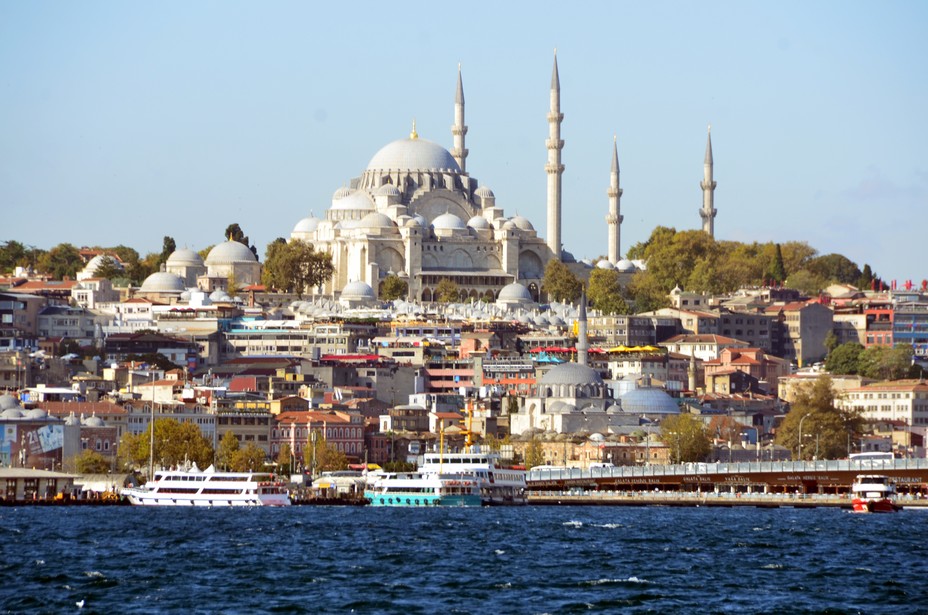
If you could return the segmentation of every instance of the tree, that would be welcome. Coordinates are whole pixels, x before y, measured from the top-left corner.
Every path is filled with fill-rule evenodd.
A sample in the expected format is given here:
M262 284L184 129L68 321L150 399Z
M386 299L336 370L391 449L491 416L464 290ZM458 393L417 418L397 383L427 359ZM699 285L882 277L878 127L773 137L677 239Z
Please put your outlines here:
M163 245L162 250L159 257L159 266L165 263L168 259L176 250L176 242L172 237L168 236L163 236Z
M245 447L234 452L231 458L231 467L232 471L239 472L260 471L263 467L266 460L266 453L252 442L248 442Z
M786 282L787 286L795 289L809 296L818 295L827 284L827 280L818 275L807 270L803 269L790 274Z
M781 253L787 278L795 272L805 267L806 263L816 255L817 251L805 242L792 241L781 244Z
M452 280L448 278L442 278L438 283L435 294L438 302L443 303L452 303L458 301L460 296L459 286Z
M281 447L276 460L278 470L278 474L286 475L288 476L292 474L293 470L293 454L289 443L284 443Z
M313 476L317 475L322 472L343 470L347 468L347 459L344 453L338 450L335 446L328 443L322 430L313 430L306 447L304 447L304 465L313 469Z
M802 428L802 459L831 459L845 457L848 453L848 441L855 440L861 429L862 420L855 410L838 410L834 404L835 395L831 378L827 375L823 375L810 384L800 387L788 413L777 430L776 443L793 451L794 459L799 459L800 423Z
M775 246L775 256L773 261L765 273L766 275L772 282L781 283L787 278L786 269L781 247L778 242Z
M670 300L668 292L661 287L653 276L647 271L639 271L633 276L628 288L628 291L634 304L634 308L636 313L648 312L670 306Z
M825 368L830 374L837 375L851 375L860 373L860 357L865 348L857 342L848 342L843 344L839 345L829 352L825 362Z
M241 243L250 249L257 260L258 258L258 254L255 246L250 244L249 237L245 235L238 223L233 223L226 227L225 236L229 241L235 241Z
M827 352L830 353L840 344L838 338L835 334L833 330L832 330L827 333L823 343L825 347Z
M171 467L194 462L201 468L206 468L213 462L214 452L210 441L203 435L195 424L186 422L182 423L169 418L156 418L154 422L154 463L163 467ZM136 436L130 433L124 434L119 445L118 456L122 463L137 467L144 467L148 465L150 457L151 425L144 432Z
M0 273L7 273L11 272L18 266L25 266L30 263L26 248L23 244L17 241L11 240L5 242L0 248Z
M719 415L712 418L708 426L708 435L728 442L735 442L740 441L744 426L732 417L725 415Z
M559 302L567 303L576 301L581 296L582 284L564 263L556 259L550 259L546 266L541 289L548 295L549 300Z
M134 262L124 263L126 274L130 280L139 285L150 275L160 270L160 255L157 253L148 253L145 257Z
M116 259L112 256L105 254L100 260L94 273L94 277L112 280L126 276L125 270Z
M380 293L380 299L387 301L391 301L397 299L402 299L406 297L408 293L408 283L397 276L392 274L387 276L381 284Z
M216 463L220 469L227 470L232 466L234 455L240 450L240 444L238 439L232 431L227 431L223 436L220 442L215 455Z
M75 278L77 272L83 268L83 263L77 248L71 244L67 243L63 243L54 247L44 254L43 254L38 263L38 268L43 272L55 279L62 279L65 277Z
M857 265L845 256L838 254L828 254L811 259L806 265L806 269L816 275L828 282L836 282L844 284L853 284L857 283L862 274Z
M298 240L287 242L280 237L268 245L262 277L262 281L267 287L282 291L296 293L299 297L308 289L322 284L331 278L334 270L330 253L316 251L310 243Z
M74 467L76 472L80 474L102 474L110 471L111 461L101 454L91 449L86 449L73 458Z
M910 373L914 351L912 346L908 344L902 344L895 347L871 346L861 351L858 358L860 374L868 378L883 380L895 380L904 378Z
M534 467L544 465L544 458L542 444L533 434L529 442L525 444L524 463L526 470L529 470Z
M622 291L618 271L611 269L597 269L591 271L587 296L592 306L604 314L629 314L628 306L622 296Z
M661 421L661 439L670 449L671 460L676 463L705 461L708 457L711 450L711 443L704 424L692 414L684 413L677 415L669 416Z

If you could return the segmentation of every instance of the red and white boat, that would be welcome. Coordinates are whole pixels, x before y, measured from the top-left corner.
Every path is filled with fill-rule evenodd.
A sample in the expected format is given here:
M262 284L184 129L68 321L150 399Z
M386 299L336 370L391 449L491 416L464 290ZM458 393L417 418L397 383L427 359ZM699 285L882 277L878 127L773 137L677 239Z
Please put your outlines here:
M887 475L858 475L851 486L853 511L859 513L890 513L899 511L900 507L895 503L896 485Z

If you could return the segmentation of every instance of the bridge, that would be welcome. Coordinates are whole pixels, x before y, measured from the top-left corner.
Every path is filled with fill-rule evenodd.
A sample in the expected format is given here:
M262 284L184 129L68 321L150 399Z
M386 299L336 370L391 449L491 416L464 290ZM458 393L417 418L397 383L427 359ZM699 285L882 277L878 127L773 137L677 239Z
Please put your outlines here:
M600 491L619 492L678 491L743 493L750 494L846 494L858 474L877 474L889 476L895 480L899 493L920 497L928 496L928 459L894 459L890 460L831 460L776 462L702 463L664 465L599 467L586 469L544 466L533 467L528 473L527 486L530 493L551 492L583 492Z

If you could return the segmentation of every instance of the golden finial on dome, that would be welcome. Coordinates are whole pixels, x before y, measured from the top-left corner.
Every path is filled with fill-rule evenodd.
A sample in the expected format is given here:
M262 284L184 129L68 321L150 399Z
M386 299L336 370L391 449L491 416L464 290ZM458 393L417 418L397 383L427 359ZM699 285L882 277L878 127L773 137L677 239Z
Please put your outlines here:
M416 121L414 117L413 119L412 126L412 130L409 138L414 140L418 138L418 134L416 130Z

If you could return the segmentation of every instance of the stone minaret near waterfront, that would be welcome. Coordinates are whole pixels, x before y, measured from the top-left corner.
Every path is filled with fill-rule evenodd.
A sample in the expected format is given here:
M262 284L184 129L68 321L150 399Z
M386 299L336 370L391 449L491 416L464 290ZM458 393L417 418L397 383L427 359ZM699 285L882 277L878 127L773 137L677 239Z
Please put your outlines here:
M713 160L711 140L711 125L709 125L708 131L706 152L704 162L704 178L700 183L703 193L703 206L700 211L700 215L702 219L702 230L714 238L714 220L718 212L714 207L714 191L716 187L716 183L713 179Z
M548 152L548 161L545 167L547 175L547 244L555 258L561 259L561 211L562 175L565 167L561 162L561 150L564 144L560 137L560 127L564 116L560 111L560 91L556 51L555 51L550 96L550 110L547 117L549 125L549 138L545 141Z
M588 365L589 344L588 331L586 290L584 287L581 292L578 320L577 363L584 366Z
M609 212L606 217L608 232L608 244L607 257L610 263L616 264L621 259L621 225L624 218L621 214L620 201L623 191L619 185L620 172L617 153L616 137L614 135L614 147L610 177L610 186L607 192L609 203Z
M457 91L456 91L454 111L454 124L451 129L453 137L453 147L451 154L460 167L462 174L466 173L466 160L468 152L465 146L465 138L468 128L465 124L465 107L461 71L461 67L459 63L458 70Z

